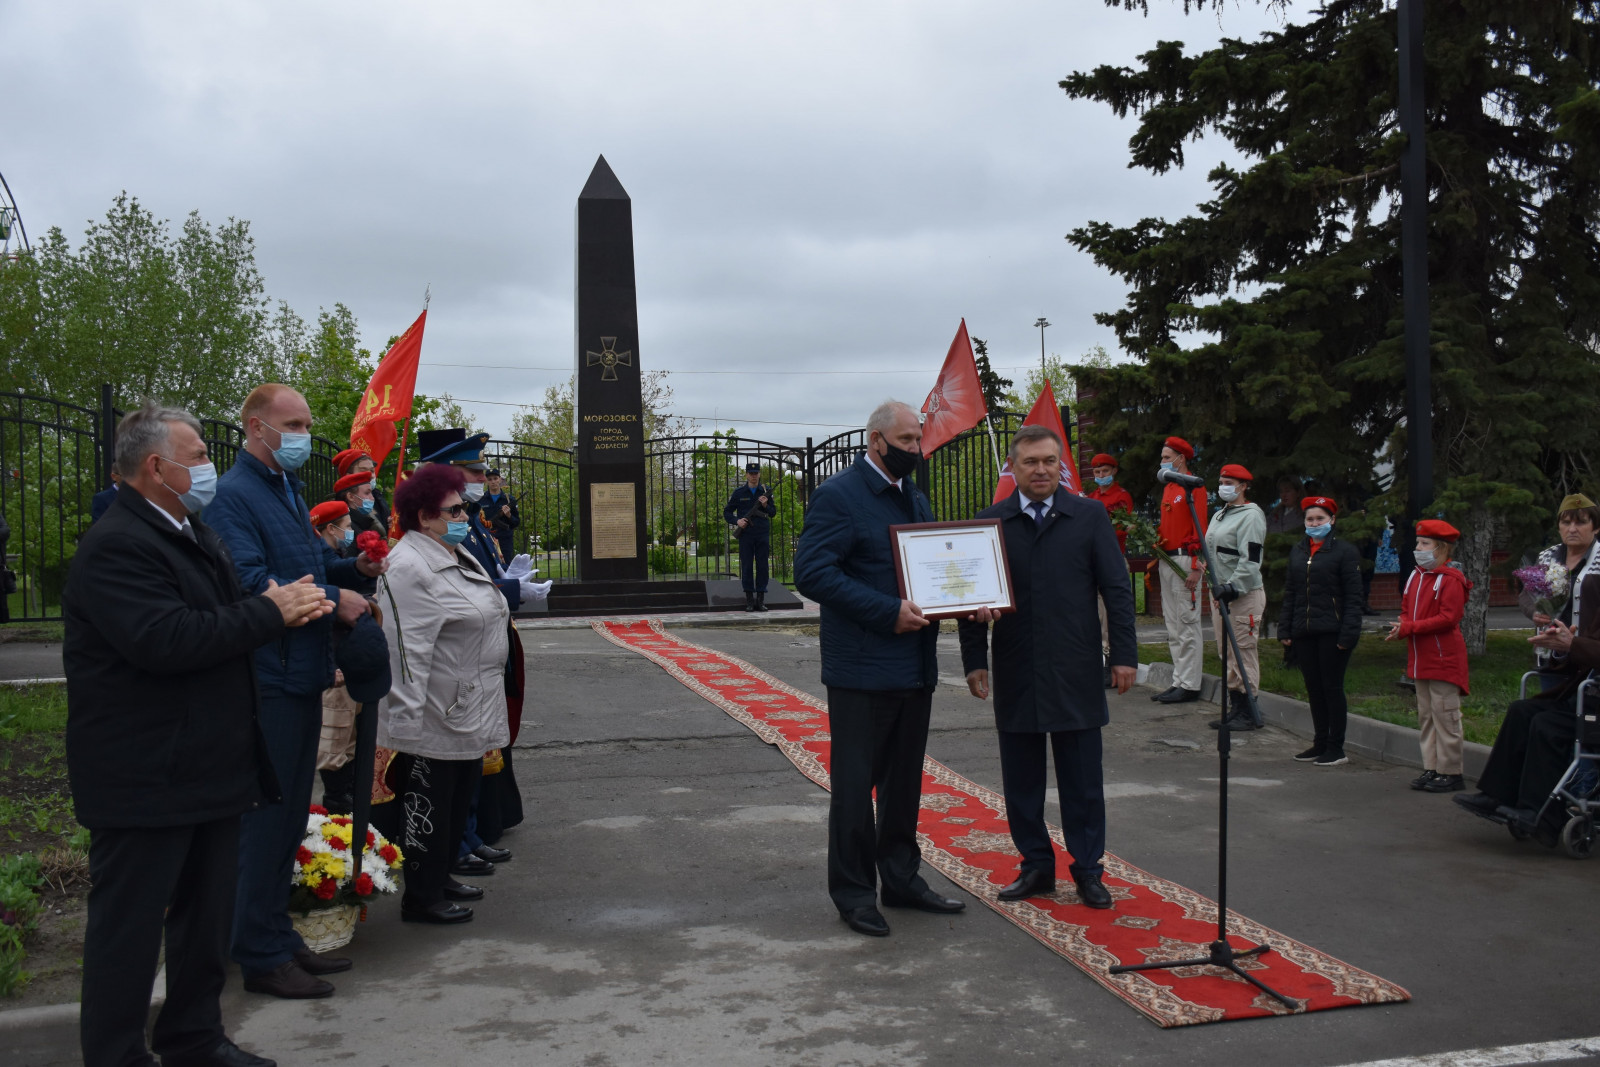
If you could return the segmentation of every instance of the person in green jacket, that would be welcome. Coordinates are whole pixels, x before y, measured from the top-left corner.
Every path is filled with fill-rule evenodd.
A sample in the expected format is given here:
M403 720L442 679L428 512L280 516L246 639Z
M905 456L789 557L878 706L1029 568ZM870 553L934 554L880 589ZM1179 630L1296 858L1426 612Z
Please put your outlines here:
M1249 470L1237 463L1221 467L1218 496L1224 505L1211 520L1205 538L1218 583L1218 597L1229 605L1232 627L1239 655L1229 654L1227 684L1232 692L1228 725L1231 730L1255 729L1244 695L1243 678L1248 678L1252 692L1259 688L1258 637L1266 602L1261 566L1267 519L1259 506L1246 499L1253 479ZM1220 610L1213 613L1214 632L1220 649L1224 640ZM1221 727L1220 719L1210 725Z

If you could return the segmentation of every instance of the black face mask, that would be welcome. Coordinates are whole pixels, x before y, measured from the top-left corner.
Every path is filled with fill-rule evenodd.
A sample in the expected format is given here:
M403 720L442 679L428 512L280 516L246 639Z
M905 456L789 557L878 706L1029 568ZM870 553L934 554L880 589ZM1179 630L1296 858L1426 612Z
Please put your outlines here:
M921 458L920 452L901 449L884 439L887 452L882 457L884 466L890 476L896 479L904 478L913 472Z

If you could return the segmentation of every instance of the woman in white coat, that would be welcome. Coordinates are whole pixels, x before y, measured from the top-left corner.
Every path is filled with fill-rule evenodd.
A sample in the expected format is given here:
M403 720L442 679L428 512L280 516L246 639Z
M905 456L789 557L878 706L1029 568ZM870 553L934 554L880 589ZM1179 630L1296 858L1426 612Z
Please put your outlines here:
M471 920L474 912L456 901L480 899L482 889L457 883L450 877L486 752L509 743L509 727L504 687L509 611L504 596L471 555L457 547L467 534L468 518L463 502L464 476L454 467L432 463L419 468L400 487L393 502L403 536L390 553L387 583L394 602L384 621L393 667L394 688L379 706L378 745L398 751L396 786L403 806L405 891L402 901L403 921L452 924Z

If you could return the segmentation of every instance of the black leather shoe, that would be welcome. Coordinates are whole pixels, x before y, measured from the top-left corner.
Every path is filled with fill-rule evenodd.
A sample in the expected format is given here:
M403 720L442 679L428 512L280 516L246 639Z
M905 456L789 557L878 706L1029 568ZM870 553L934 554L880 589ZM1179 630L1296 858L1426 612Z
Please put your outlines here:
M496 848L487 844L483 844L472 850L473 855L492 864L498 864L508 862L513 857L510 850Z
M1437 775L1435 771L1430 769L1422 771L1424 772L1409 783L1411 789L1416 790L1423 790Z
M1044 896L1053 892L1055 887L1055 879L1053 875L1039 870L1026 870L1014 881L999 891L998 898L1003 901L1017 901L1036 896Z
M316 976L338 973L350 970L354 964L347 958L327 957L319 955L307 949L302 949L295 952L294 961L308 974Z
M766 612L770 610L765 603L765 592L758 592L755 601L755 612Z
M241 1049L230 1040L224 1039L208 1053L178 1057L167 1056L162 1058L162 1067L277 1067L276 1061L257 1056Z
M1080 902L1085 906L1096 909L1110 909L1112 905L1112 898L1098 874L1074 879L1075 884Z
M402 921L435 924L456 924L471 921L474 914L472 909L453 903L448 900L442 900L425 907L409 907L402 901L401 916Z
M495 867L493 863L471 852L458 858L450 869L450 873L475 877L485 877L493 875L495 871Z
M853 931L869 936L884 937L889 935L890 929L885 919L875 906L868 905L840 912L841 917Z
M1456 793L1464 788L1463 775L1436 775L1423 786L1421 790L1431 793Z
M745 596L746 601L745 612L756 612L754 593L750 592L746 592Z
M1471 795L1458 794L1452 797L1453 802L1476 815L1493 820L1501 802L1496 798L1486 793L1479 792Z
M1149 699L1152 701L1165 701L1166 698L1176 693L1181 692L1180 688L1174 685L1163 692L1153 695Z
M1200 696L1199 690L1190 690L1179 687L1175 687L1157 698L1158 702L1169 704L1176 704L1197 701Z
M1253 722L1247 713L1237 713L1229 716L1227 722L1230 732L1245 732L1257 729L1257 725ZM1219 719L1208 723L1210 728L1220 730L1224 720Z
M881 896L882 903L889 907L914 909L928 912L945 914L961 912L965 907L965 902L940 896L929 888L917 897L904 897L894 896L886 893Z
M291 959L266 974L243 979L243 986L247 991L274 996L284 999L318 999L327 997L335 993L335 986L306 972L297 962Z
M461 901L482 899L485 891L480 887L468 885L458 882L452 881L447 883L444 889L444 896L449 900Z

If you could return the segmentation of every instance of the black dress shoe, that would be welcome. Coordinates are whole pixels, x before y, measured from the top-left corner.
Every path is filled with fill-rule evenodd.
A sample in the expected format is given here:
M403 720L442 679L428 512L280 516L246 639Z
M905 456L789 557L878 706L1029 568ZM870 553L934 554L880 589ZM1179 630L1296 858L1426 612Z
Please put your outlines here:
M1181 691L1178 686L1174 685L1160 693L1152 695L1149 699L1152 701L1163 701L1168 697Z
M1464 780L1462 775L1436 775L1422 787L1422 791L1433 793L1454 793L1464 789Z
M247 991L265 994L285 999L319 999L332 995L336 989L333 985L308 973L292 958L266 974L243 979L243 986Z
M1174 704L1197 701L1200 696L1199 690L1190 690L1179 687L1175 687L1157 698L1158 702L1169 704Z
M965 909L965 902L940 896L930 889L916 897L902 897L885 893L881 898L885 907L906 908L944 914L956 913Z
M216 1047L204 1054L177 1057L167 1056L162 1058L162 1067L277 1067L276 1061L257 1056L242 1049L229 1040L223 1039Z
M485 877L493 875L495 871L495 867L493 863L469 851L466 855L458 857L450 869L450 873L475 877Z
M461 901L466 900L478 900L483 898L484 890L480 887L468 885L459 882L449 881L444 888L444 896L449 900Z
M484 844L472 850L471 854L492 864L497 864L507 862L513 857L510 850L497 848Z
M853 931L869 936L880 937L888 936L890 931L889 925L875 906L869 905L840 912L841 917Z
M316 976L338 973L350 970L354 964L347 958L327 957L319 955L307 949L299 949L294 954L294 960L306 973Z
M1017 901L1036 896L1044 896L1053 892L1055 887L1055 876L1040 870L1024 870L1017 879L999 891L998 899L1005 901Z
M471 921L474 914L473 910L446 900L442 900L425 907L408 906L402 901L401 915L402 921L435 924L456 924Z
M1073 879L1075 884L1080 902L1088 907L1096 909L1108 909L1112 907L1112 897L1104 885L1099 875Z
M1501 803L1498 799L1486 793L1479 792L1471 795L1458 794L1452 797L1454 803L1481 817L1493 819Z
M1435 771L1430 769L1422 771L1424 772L1409 783L1411 789L1416 790L1423 790L1437 775Z
M1230 732L1247 732L1258 728L1247 713L1237 713L1229 715L1227 722ZM1224 721L1219 719L1212 721L1208 724L1212 729L1220 729Z

